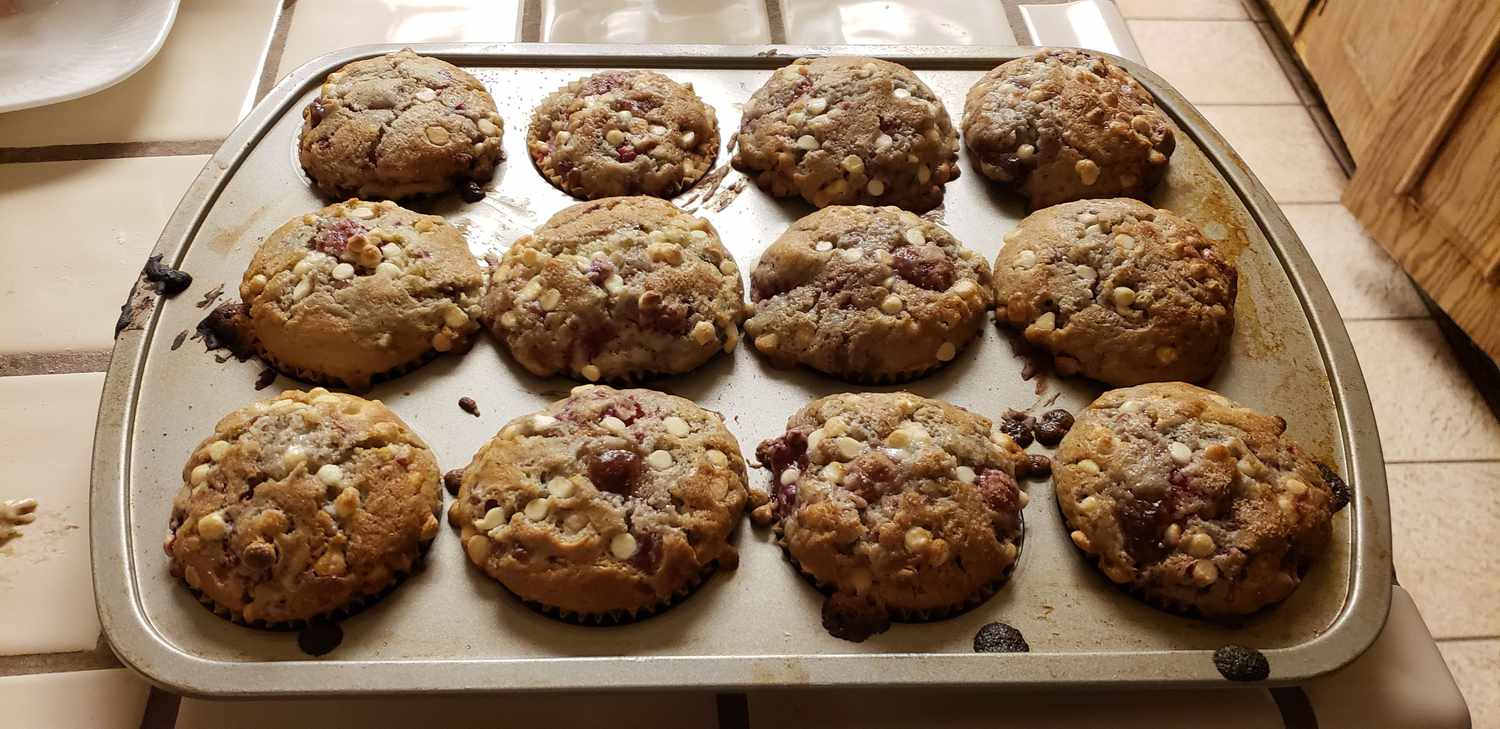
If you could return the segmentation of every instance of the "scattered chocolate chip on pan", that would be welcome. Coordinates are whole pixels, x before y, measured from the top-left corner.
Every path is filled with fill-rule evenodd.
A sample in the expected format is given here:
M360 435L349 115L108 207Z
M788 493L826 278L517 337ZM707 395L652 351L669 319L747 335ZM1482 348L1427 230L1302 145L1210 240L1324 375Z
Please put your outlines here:
M1324 480L1332 491L1332 510L1336 512L1341 510L1351 503L1352 497L1351 489L1343 479L1329 466L1321 462L1317 464Z
M1002 622L991 622L981 627L974 637L973 646L974 652L1026 653L1030 651L1029 645L1020 631L1012 626Z
M187 273L165 265L161 262L162 256L158 254L150 257L143 270L143 274L147 280L156 284L158 292L165 296L170 297L180 293L191 285L192 277Z
M475 417L480 417L480 411L476 402L472 397L461 397L458 401L458 406L465 412Z
M1228 644L1217 649L1213 655L1214 665L1225 678L1232 681L1260 681L1266 679L1270 673L1269 663L1264 654L1257 650L1234 644Z
M444 474L443 480L444 486L450 495L457 496L461 486L464 469L453 469Z
M1034 429L1036 441L1045 446L1052 447L1057 445L1071 428L1074 422L1073 416L1067 411L1063 409L1054 409L1043 414L1037 421Z

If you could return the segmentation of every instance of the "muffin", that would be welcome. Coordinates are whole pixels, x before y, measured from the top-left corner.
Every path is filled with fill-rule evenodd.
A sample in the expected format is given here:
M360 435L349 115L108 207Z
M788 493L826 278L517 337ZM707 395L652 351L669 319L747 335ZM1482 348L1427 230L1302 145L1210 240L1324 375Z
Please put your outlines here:
M649 390L583 385L541 412L512 420L476 454L464 473L449 519L459 528L469 560L516 595L558 617L584 623L618 622L652 615L684 597L717 566L732 569L738 565L738 553L729 540L741 518L747 498L746 467L737 442L718 415L681 398Z
M1144 87L1124 70L1102 56L1076 49L1046 50L1002 64L986 74L967 94L962 124L965 141L983 174L1026 197L1032 210L1083 198L1144 197L1162 180L1175 145L1172 127Z
M1215 619L1239 618L1287 598L1330 541L1332 515L1348 503L1348 489L1338 477L1284 436L1285 419L1260 414L1214 392L1177 381L1107 391L1082 412L1058 449L1053 468L1056 495L1073 540L1109 579L1165 610Z
M443 192L467 182L489 180L504 154L501 145L503 125L492 97L477 79L451 64L406 50L353 62L328 75L317 98L304 109L298 152L303 168L322 192L336 198L356 197L397 199L419 194Z
M886 61L862 57L800 58L775 73L746 103L732 165L776 197L798 195L817 207L858 204L892 205L921 213L941 204L946 183L958 177L958 138L941 100L906 67Z
M859 642L888 628L891 620L938 619L972 607L990 596L1009 574L1018 556L1026 496L1017 486L1016 475L1027 457L1010 437L993 429L990 420L941 401L900 393L835 394L812 402L790 417L785 434L761 443L755 455L770 470L772 503L762 508L779 526L784 549L800 570L830 595L823 608L823 625L836 637Z
M182 578L198 598L221 615L241 623L288 628L316 618L339 617L372 602L412 570L437 532L441 500L438 463L426 444L381 403L317 388L307 392L289 391L227 414L190 456L183 470L183 485L173 501L169 532L164 544L173 575Z
M554 185L572 196L587 199L632 195L670 197L692 185L711 169L719 149L719 134L715 114L690 88L654 71L604 71L572 82L545 98L532 114L527 147L538 170Z
M746 314L742 284L736 264L709 222L681 211L669 202L649 197L618 197L574 205L557 213L531 235L520 238L492 268L491 283L484 300L484 313L491 330L525 369L541 377L562 373L581 380L633 380L657 374L675 374L695 369L719 352L733 351L739 339L739 326Z
M997 320L1023 332L1026 339L1053 354L1057 371L1063 375L1081 374L1119 387L1154 381L1202 381L1212 376L1229 350L1233 327L1238 271L1221 246L1206 238L1194 224L1174 214L1128 198L1069 202L1032 213L1007 235L994 267Z
M418 214L389 202L371 203L351 199L290 220L270 234L261 245L243 277L239 291L248 309L248 323L259 355L286 375L317 383L363 389L376 380L395 376L418 366L438 353L464 351L477 330L484 278L462 235L440 217Z
M909 380L949 361L979 333L992 302L990 271L985 260L961 244L941 226L895 207L832 206L802 218L766 250L751 276L754 313L745 326L757 350L781 367L799 363L843 379L873 383Z

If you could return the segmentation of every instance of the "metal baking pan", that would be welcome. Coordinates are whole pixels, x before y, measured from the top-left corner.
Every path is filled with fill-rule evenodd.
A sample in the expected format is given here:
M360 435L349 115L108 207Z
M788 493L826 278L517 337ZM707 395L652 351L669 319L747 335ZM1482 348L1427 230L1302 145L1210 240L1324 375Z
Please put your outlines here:
M169 300L137 293L134 325L118 336L100 410L93 466L92 547L98 609L107 639L124 662L161 685L186 694L232 696L462 692L604 688L704 688L792 686L1225 686L1210 657L1227 642L1261 648L1270 660L1270 682L1292 683L1341 667L1365 650L1385 623L1392 581L1390 520L1381 454L1364 380L1335 306L1302 245L1258 181L1198 112L1154 73L1122 59L1178 124L1178 148L1154 203L1183 214L1240 254L1241 285L1231 357L1210 385L1258 409L1287 417L1290 435L1346 476L1357 499L1336 518L1332 547L1289 600L1234 629L1162 613L1113 588L1070 544L1047 482L1030 482L1026 546L1010 583L976 610L938 623L902 624L859 645L831 638L819 623L821 596L789 567L767 533L742 525L738 571L721 572L685 603L636 625L602 628L567 625L531 611L468 564L454 532L444 527L422 569L379 603L342 623L343 643L316 660L300 650L295 636L235 626L204 609L169 575L160 544L186 455L224 412L299 384L284 378L256 392L259 362L217 361L196 342L186 342L220 284L231 298L261 238L288 218L325 204L307 183L294 155L301 110L329 71L398 46L368 46L322 55L283 80L229 137L188 191L153 251L195 277L191 289ZM967 88L992 66L1028 52L1025 48L487 45L439 44L415 48L467 68L490 88L504 117L507 157L483 202L465 205L454 195L411 205L445 215L464 230L475 253L501 249L572 201L533 170L523 144L532 106L566 81L601 68L650 67L689 83L716 111L726 147L738 125L742 104L774 69L801 55L870 53L908 65L941 96L956 122ZM466 356L445 357L373 390L433 446L444 469L459 467L509 418L541 408L573 383L529 376L486 336ZM722 412L748 454L807 400L853 387L808 371L774 370L743 346L696 372L651 384ZM996 418L1007 407L1082 407L1101 390L1087 382L1044 375L1023 381L1024 359L996 327L989 327L951 366L906 387ZM727 147L717 161L725 170L675 200L713 222L745 271L791 222L813 210L798 200L775 201L728 167ZM1023 212L1019 199L992 188L966 160L937 215L961 240L991 260ZM974 654L970 646L977 628L996 619L1020 628L1033 650L1025 654ZM475 419L455 405L463 395L477 399L484 415ZM756 470L751 486L765 488L766 472Z

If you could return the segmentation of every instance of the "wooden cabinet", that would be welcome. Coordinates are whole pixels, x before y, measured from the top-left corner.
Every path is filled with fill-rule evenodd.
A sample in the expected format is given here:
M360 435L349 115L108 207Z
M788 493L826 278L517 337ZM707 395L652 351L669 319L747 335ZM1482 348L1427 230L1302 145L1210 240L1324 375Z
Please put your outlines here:
M1305 9L1295 30L1288 25L1295 49L1312 76L1355 161L1356 171L1342 200L1369 232L1491 357L1500 360L1500 61L1500 3L1495 0L1445 0L1436 3L1405 0L1315 0Z

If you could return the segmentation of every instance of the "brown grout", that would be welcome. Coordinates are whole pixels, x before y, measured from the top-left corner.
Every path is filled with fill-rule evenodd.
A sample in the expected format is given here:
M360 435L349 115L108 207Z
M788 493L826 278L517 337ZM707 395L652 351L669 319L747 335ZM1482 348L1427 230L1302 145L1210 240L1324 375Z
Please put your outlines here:
M0 148L0 164L72 161L166 156L182 156L211 154L218 149L223 140L205 140L142 142L116 142Z
M269 93L279 78L279 66L284 54L285 47L297 0L282 0L267 49L254 99L257 103Z
M173 729L176 725L181 701L181 697L152 685L140 724L140 729Z
M97 372L105 372L108 368L111 357L111 350L72 351L32 353L0 354L0 377Z
M522 7L522 15L520 29L520 40L524 42L538 42L542 41L541 32L541 0L525 0Z
M69 672L118 668L123 665L107 646L91 650L66 653L34 654L7 656L0 657L0 677Z
M770 35L772 44L782 44L787 43L787 37L785 19L783 15L780 0L765 0L765 6L767 14Z

